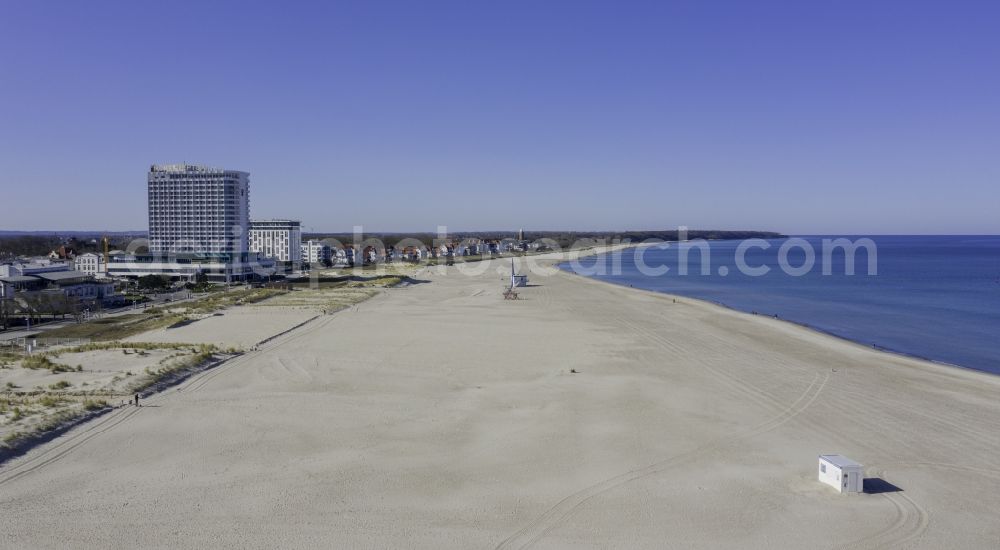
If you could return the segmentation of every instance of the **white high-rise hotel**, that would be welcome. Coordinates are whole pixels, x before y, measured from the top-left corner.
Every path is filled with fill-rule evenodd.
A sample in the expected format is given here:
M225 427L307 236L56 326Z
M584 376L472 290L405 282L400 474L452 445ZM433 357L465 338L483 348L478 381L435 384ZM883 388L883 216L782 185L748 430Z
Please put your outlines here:
M247 172L220 169L188 164L152 165L148 174L149 249L151 254L160 255L183 253L225 254L234 256L248 252L249 208L249 176Z
M185 164L151 165L148 175L149 254L126 254L111 260L106 271L112 276L133 278L148 275L161 275L180 280L192 280L202 274L210 281L224 283L249 280L273 274L274 261L249 252L249 173Z

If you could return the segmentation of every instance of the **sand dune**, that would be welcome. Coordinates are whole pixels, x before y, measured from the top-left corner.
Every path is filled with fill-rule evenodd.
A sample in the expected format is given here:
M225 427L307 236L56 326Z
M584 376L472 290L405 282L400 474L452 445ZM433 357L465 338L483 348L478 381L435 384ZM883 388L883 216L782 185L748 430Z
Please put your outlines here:
M210 343L223 347L249 348L260 341L293 327L318 315L320 311L304 308L285 308L252 305L229 308L214 315L205 315L191 323L180 327L159 329L130 337L125 341L136 342Z
M246 355L148 400L150 407L120 409L0 468L0 546L11 548L249 548L306 547L373 548L987 548L1000 546L1000 468L995 462L1000 450L1000 378L885 354L775 320L742 314L705 303L606 285L567 274L534 277L517 302L501 299L501 273L510 266L499 261L478 277L428 269L418 277L431 282L392 290L334 315L322 316ZM839 452L866 464L869 475L903 490L843 497L815 480L816 455ZM238 322L228 314L213 323Z

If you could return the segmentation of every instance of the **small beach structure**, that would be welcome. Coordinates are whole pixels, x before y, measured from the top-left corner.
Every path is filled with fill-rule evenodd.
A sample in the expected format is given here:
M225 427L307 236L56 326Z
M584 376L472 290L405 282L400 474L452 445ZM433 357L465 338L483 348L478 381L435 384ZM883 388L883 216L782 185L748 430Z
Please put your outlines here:
M829 455L819 455L818 466L818 480L835 488L842 493L863 493L863 465L841 455L831 454Z
M505 300L516 300L519 298L515 288L519 286L526 286L527 281L527 277L522 275L517 275L515 269L513 258L511 261L511 273L510 286L505 288L503 295Z
M518 287L526 287L528 280L527 275L520 275L516 274L514 263L514 259L511 259L511 277L510 288L512 289Z

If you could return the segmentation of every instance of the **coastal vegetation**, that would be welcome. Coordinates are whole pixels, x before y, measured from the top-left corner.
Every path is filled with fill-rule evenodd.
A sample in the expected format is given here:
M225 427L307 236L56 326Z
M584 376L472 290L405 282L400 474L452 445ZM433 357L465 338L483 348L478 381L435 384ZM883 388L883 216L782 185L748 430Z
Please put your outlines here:
M230 307L257 303L282 294L287 290L273 288L254 288L248 289L229 290L224 292L215 292L190 301L169 304L147 308L145 312L149 314L187 314L210 313Z
M47 331L38 340L42 347L29 354L13 349L1 353L0 367L0 459L53 431L63 429L105 410L129 403L133 394L155 391L241 352L237 347L179 342L127 342L127 338L152 330L169 331L218 315L225 309L251 305L266 311L270 306L331 312L353 305L374 295L381 289L412 281L417 266L403 265L374 273L363 268L326 272L317 280L285 283L268 288L246 288L221 290L198 296L194 299L164 304L137 312L99 318Z
M120 340L147 331L165 327L182 320L182 315L159 312L147 312L105 317L72 324L50 330L44 333L44 338L87 339L109 341Z
M105 236L109 237L109 248L114 249L125 249L130 241L145 234L135 233L117 233L107 234L103 233L71 232L61 234L53 233L34 233L0 232L0 259L12 258L20 256L41 256L62 247L73 251L77 254L102 252L101 243L101 238Z
M79 339L87 339L101 341L118 341L148 331L174 326L181 326L192 320L191 315L209 314L228 307L252 304L283 294L286 290L274 289L240 289L213 293L192 300L147 308L139 313L103 317L69 325L47 331L44 338Z
M330 313L361 302L375 295L380 289L419 282L411 276L416 272L417 267L409 264L395 264L381 267L377 274L369 274L370 269L360 267L337 270L328 270L314 273L311 277L287 282L285 286L289 292L262 303L263 306L280 306L317 309Z
M83 345L56 347L49 351L25 355L8 352L3 356L10 361L0 373L0 378L5 379L0 399L0 452L5 447L9 450L28 440L68 425L96 412L130 401L132 395L182 378L220 360L241 352L234 348L224 349L207 344L130 342L89 342ZM79 363L74 369L55 360L69 356L88 365L86 369ZM72 382L69 376L51 380L56 373L72 374ZM32 374L40 370L50 370L50 375Z
M137 286L140 290L147 291L163 291L169 289L171 286L171 282L170 278L162 275L145 275L137 279Z

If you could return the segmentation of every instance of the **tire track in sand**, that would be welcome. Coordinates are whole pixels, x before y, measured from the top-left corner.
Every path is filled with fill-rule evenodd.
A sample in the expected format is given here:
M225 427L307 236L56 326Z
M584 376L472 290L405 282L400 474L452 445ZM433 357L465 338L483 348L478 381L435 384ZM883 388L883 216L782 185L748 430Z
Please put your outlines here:
M882 493L882 497L887 499L893 506L895 512L893 521L887 529L837 548L882 548L903 546L923 534L929 526L929 515L925 509L908 496L901 493ZM759 388L739 378L702 362L703 367L725 385L752 398L760 404L766 401L777 402L773 397ZM658 344L667 352L682 353L681 347L672 342L668 342L666 338L645 326L622 319L615 320ZM881 476L880 471L872 471L872 475ZM806 424L814 424L811 420Z
M720 369L692 354L679 345L649 328L621 317L616 317L615 322L631 330L638 335L643 336L663 350L671 354L697 363L698 367L735 393L745 396L765 408L781 410L785 407L784 403L751 382Z
M142 407L134 407L126 406L129 408L119 410L83 429L73 430L59 442L48 446L44 450L33 457L25 459L11 467L0 480L0 486L37 470L59 460L78 447L97 436L119 425L141 411Z
M566 497L518 531L502 541L496 546L496 550L528 548L559 525L585 503L598 496L632 481L661 472L667 469L695 459L711 451L721 450L728 446L775 429L789 421L809 407L821 393L829 378L829 374L822 376L816 374L811 382L795 401L779 414L752 427L724 436L684 453L678 454L640 469L629 471L593 484Z
M743 395L766 409L781 410L785 404L746 378L738 376L712 364L691 351L702 347L688 340L686 346L682 346L651 328L664 320L662 317L652 320L647 325L618 315L610 317L609 321L617 328L623 327L654 344L674 357L696 363L700 371L713 377L720 383L738 395ZM715 336L703 344L715 349L722 347L733 348L733 344ZM583 309L591 310L577 305L564 304L564 309L574 316ZM812 369L782 364L790 370L795 370L804 375L812 374ZM579 290L595 290L601 287L585 286ZM580 304L580 300L569 304Z
M906 547L925 532L929 525L929 515L925 509L901 491L882 493L880 496L888 500L896 510L893 520L887 528L879 532L836 547L836 550L859 549L876 549L900 547ZM868 471L868 475L885 479L885 474L882 470L872 469Z
M221 366L211 370L185 384L178 387L177 391L183 391L185 395L197 392L215 378L250 360L257 353L240 356L227 362ZM327 316L319 320L311 322L297 330L282 336L269 342L260 348L259 352L266 352L310 334L328 325L336 317L332 316Z
M838 547L854 549L905 547L921 536L929 528L930 519L927 510L903 492L878 494L891 503L894 511L893 518L888 527L881 531ZM779 403L772 395L734 374L700 360L675 342L646 325L616 316L613 320L616 326L623 326L651 342L670 354L692 360L726 387L746 396L761 405ZM556 523L529 538L522 538L536 524L532 523L524 529L502 543L498 548L526 548L557 526ZM991 477L998 473L992 470L937 463L933 464L927 462L926 466L959 469ZM947 424L966 435L974 437L982 435L957 422L935 418L936 423ZM731 347L731 343L716 336L712 345ZM930 415L924 413L917 416L926 421ZM806 419L806 425L817 425L812 419ZM839 408L843 407L842 399L837 399ZM877 470L870 473L877 476L882 475ZM783 364L788 368L795 369L795 365ZM571 510L559 519L570 516ZM908 406L906 412L915 412ZM854 402L852 406L857 407L858 403Z

